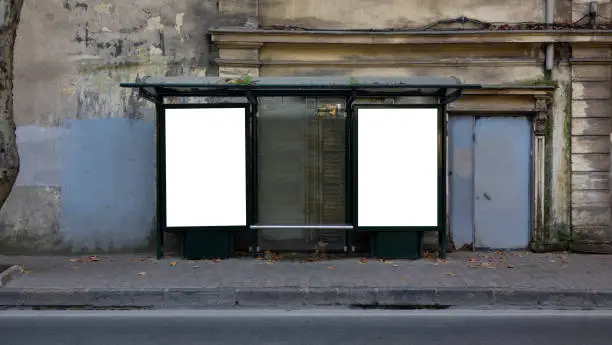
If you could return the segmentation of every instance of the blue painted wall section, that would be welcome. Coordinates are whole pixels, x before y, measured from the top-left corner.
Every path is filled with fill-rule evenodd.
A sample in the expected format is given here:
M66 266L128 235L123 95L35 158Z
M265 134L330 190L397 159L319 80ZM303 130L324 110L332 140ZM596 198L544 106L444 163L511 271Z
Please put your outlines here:
M62 145L62 174L61 179L62 193L60 230L64 244L70 247L72 251L111 251L130 250L148 245L152 232L155 210L155 163L154 122L121 118L104 118L106 119L71 120L66 123L68 132Z
M20 171L15 186L60 187L61 171L60 161L61 143L66 133L65 128L53 127L44 127L29 125L16 128L17 142L20 158Z

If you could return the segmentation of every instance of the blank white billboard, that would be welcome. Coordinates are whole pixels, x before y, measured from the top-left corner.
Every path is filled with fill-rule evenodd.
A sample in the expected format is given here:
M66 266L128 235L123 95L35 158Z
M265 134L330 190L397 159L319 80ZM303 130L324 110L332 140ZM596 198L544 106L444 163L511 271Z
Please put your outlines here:
M439 157L438 136L438 110L434 108L359 108L357 114L357 174L358 178L357 193L357 227L429 227L438 225L438 161Z
M245 131L246 121L245 108L175 108L165 110L165 163L166 227L247 226L246 208L246 164Z

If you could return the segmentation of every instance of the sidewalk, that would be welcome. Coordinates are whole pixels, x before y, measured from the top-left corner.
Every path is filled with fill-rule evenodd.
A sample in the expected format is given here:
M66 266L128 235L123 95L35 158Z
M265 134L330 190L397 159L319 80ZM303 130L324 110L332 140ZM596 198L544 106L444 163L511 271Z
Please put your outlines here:
M285 306L290 307L347 305L394 305L398 306L433 305L468 307L489 307L494 306L612 308L612 256L562 254L536 254L527 252L491 253L458 252L450 254L447 261L428 259L413 261L380 261L373 259L341 259L321 261L232 259L220 261L187 261L179 258L156 260L151 256L116 255L91 257L34 257L0 256L0 264L20 264L26 272L0 289L0 306L87 306L91 307L118 306L166 308L175 307L245 306Z

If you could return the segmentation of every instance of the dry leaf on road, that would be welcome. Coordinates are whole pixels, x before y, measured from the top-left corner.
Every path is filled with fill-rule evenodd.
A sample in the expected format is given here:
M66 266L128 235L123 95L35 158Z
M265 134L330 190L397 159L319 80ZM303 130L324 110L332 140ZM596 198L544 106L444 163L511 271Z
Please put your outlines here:
M399 278L403 280L405 280L409 278L409 276L400 276Z
M193 265L195 266L192 266L192 268L198 268L201 266L197 265Z
M359 263L362 264L364 264L368 262L367 258L363 257L361 258Z
M177 261L173 261L169 263L170 268L171 267L175 267L177 265Z
M145 276L146 274L146 272L139 272L137 275L141 276Z
M335 266L328 266L328 269L334 269L337 267Z
M220 263L222 260L219 258L215 258L217 259L214 259L215 264L216 263Z
M449 273L446 273L446 275L452 276L456 276L456 274L451 272L447 272Z

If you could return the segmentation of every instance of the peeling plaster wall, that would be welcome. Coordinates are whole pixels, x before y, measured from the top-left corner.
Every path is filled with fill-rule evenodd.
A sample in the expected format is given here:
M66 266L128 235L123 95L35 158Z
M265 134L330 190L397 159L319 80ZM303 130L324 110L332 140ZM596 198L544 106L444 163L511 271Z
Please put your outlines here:
M349 0L333 1L311 0L45 0L25 0L15 53L15 116L22 169L15 187L7 203L0 212L0 250L21 252L104 251L132 250L149 246L154 214L155 181L150 169L154 162L153 108L129 90L119 89L119 82L136 80L147 75L200 75L327 76L339 75L368 76L393 76L454 75L466 82L493 84L539 80L544 77L542 46L516 42L483 46L478 44L422 45L365 46L331 45L240 45L235 49L223 49L218 53L222 59L241 62L216 65L211 61L218 55L208 42L207 33L211 26L254 26L259 21L264 25L291 25L325 29L419 28L438 20L463 16L490 22L543 22L545 0L463 0L453 1ZM563 88L555 92L550 137L553 148L548 167L552 186L550 206L552 230L564 230L570 220L575 233L586 234L586 241L609 242L610 208L608 198L609 147L603 145L610 122L607 113L610 95L609 65L580 66L556 66L553 76ZM578 20L585 14L589 0L557 0L555 17L559 20ZM581 47L572 57L609 59L609 47ZM612 1L601 1L599 9L603 16L612 18ZM573 187L568 192L570 169ZM510 101L500 111L514 107ZM474 109L487 110L477 103Z
M201 75L217 73L210 60L215 56L206 35L210 26L243 25L256 11L255 1L243 0L239 7L234 1L198 0L139 0L127 1L107 0L25 0L15 50L15 113L18 147L22 162L20 175L11 195L0 213L0 250L4 252L131 251L151 246L150 236L153 228L155 196L154 115L153 108L131 91L119 88L119 83L133 81L144 76L175 75Z
M320 0L260 0L259 7L263 25L290 25L324 29L374 29L414 27L421 27L432 23L437 20L455 18L462 16L490 22L543 22L545 9L543 0L437 0L422 0L416 1L394 0L338 0L334 1Z

